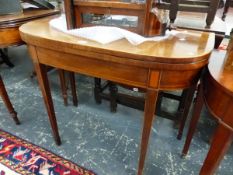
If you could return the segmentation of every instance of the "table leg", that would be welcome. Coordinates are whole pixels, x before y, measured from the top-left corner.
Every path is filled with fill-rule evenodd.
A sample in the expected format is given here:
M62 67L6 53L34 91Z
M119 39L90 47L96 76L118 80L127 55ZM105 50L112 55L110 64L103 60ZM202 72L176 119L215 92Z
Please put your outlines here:
M76 90L75 77L75 73L73 72L69 72L70 81L72 96L73 100L73 104L74 106L78 106L78 100Z
M49 83L47 75L47 71L46 66L37 62L34 62L34 65L36 73L38 80L42 93L46 108L47 108L47 112L49 117L50 125L51 125L54 138L57 145L60 145L61 143L60 137L59 135L57 123L54 108L52 98L50 90Z
M201 175L211 175L215 172L224 156L231 144L233 139L233 133L232 131L221 124L219 124L213 138L208 154L201 169L200 174Z
M142 134L140 152L139 164L138 169L138 175L142 175L144 164L146 156L149 140L151 129L153 122L154 115L155 109L156 104L158 95L158 91L148 89L146 93L145 103L144 114L144 120Z
M186 156L189 149L190 144L196 128L198 121L200 117L200 115L204 101L203 98L203 88L201 83L198 88L198 93L196 102L194 106L192 119L191 120L187 136L184 147L182 152L182 156Z
M67 98L68 98L67 93L66 81L65 76L65 71L61 69L58 69L59 77L61 86L62 94L64 102L64 105L67 106L68 105Z
M182 138L184 126L188 116L190 107L192 103L194 94L196 89L196 83L195 85L189 88L184 96L184 97L182 95L182 98L185 98L181 103L184 103L183 108L184 109L180 109L181 111L181 120L178 133L177 139L181 140L180 139ZM185 89L184 91L186 91Z
M0 75L0 96L2 97L3 101L7 108L13 119L16 124L20 124L19 120L18 119L17 114L14 109L11 103L6 90L2 79Z

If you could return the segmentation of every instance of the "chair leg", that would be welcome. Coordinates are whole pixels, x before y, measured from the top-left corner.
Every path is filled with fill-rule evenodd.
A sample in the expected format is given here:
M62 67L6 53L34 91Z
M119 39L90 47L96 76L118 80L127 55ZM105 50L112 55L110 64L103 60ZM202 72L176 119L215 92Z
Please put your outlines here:
M112 82L109 83L110 98L110 104L111 112L116 112L117 106L117 95L118 89L116 84Z
M181 118L180 118L181 120L177 137L178 140L181 140L183 134L183 130L189 113L189 110L191 106L194 94L195 94L196 89L196 85L193 86L188 89L183 91L182 94L182 100L180 105L178 109L178 114L181 114Z
M220 0L212 0L211 2L210 0L210 5L209 9L212 9L208 12L207 16L206 21L206 28L210 28L210 27L214 20L217 10Z
M97 104L101 104L102 100L101 102L100 92L101 94L101 79L99 78L94 78L95 84L94 90L94 94L95 100Z
M192 119L191 120L188 132L185 143L184 148L183 146L182 156L186 156L188 152L191 141L193 136L196 129L197 124L200 117L200 112L201 114L202 107L204 103L203 96L203 90L202 83L201 83L198 88L198 93L196 102L194 106Z
M178 120L175 120L174 124L175 128L178 128L179 129L181 125L183 115L185 107L185 102L187 101L185 101L188 94L188 89L184 89L181 94L180 99L176 101L180 101L179 102L176 114L175 115L177 119ZM177 139L180 140L181 138L181 136L178 136L179 134L177 135Z
M65 71L61 69L58 69L59 77L61 86L62 94L64 102L64 105L67 106L68 104L68 102L67 97L68 99L67 93L67 89L65 75Z
M174 23L175 20L177 16L179 1L181 0L171 0L170 9L169 13L170 23Z
M70 83L71 87L72 96L73 100L73 104L74 106L78 106L78 100L76 91L75 76L74 72L69 72Z
M14 64L10 62L12 61L9 60L9 58L4 52L4 50L0 49L0 57L2 58L3 62L4 63L10 67L10 68L14 67Z
M230 0L226 0L223 13L222 18L223 21L225 21L226 15L228 12L230 5Z
M161 111L162 111L161 106L162 106L163 92L161 91L159 91L157 99L156 108L156 110L155 111L157 115L160 115Z
M17 114L12 105L9 98L6 90L2 79L0 75L0 94L2 98L4 103L5 103L6 106L14 121L17 125L21 123L19 121L17 115Z

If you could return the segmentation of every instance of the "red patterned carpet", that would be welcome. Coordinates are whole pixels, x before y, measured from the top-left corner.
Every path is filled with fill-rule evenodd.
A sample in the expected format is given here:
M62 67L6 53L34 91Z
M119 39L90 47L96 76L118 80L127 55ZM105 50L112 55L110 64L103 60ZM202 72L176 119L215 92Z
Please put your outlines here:
M40 175L96 175L92 172L71 162L48 151L35 145L28 142L10 134L1 130L0 131L0 175L27 175L31 174Z

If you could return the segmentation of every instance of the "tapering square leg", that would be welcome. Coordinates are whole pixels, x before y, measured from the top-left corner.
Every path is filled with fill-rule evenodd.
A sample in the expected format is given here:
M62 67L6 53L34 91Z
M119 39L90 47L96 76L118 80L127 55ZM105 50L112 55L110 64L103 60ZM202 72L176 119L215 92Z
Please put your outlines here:
M49 81L48 80L46 66L37 62L34 62L34 65L38 80L40 88L41 88L42 93L45 105L47 109L47 112L49 117L50 125L51 125L54 138L57 145L60 145L61 143L60 137L59 135L57 123L54 108L52 98L49 85Z
M138 170L138 175L142 175L143 170L146 156L149 140L151 129L153 123L155 108L157 100L158 95L158 91L148 89L146 92L144 115L144 119L143 126L141 143L140 154Z
M182 156L186 156L188 152L193 136L197 126L198 121L200 117L200 115L203 105L204 102L203 97L203 88L201 83L198 88L198 93L196 102L194 106L192 119L191 120L188 132L185 143L184 148L183 146Z
M178 139L180 140L182 137L184 128L189 112L189 110L191 106L193 99L194 94L196 89L196 83L195 85L186 90L183 91L182 98L183 101L179 102L184 104L181 104L183 109L180 109L177 111L181 110L181 120L178 133L177 138Z

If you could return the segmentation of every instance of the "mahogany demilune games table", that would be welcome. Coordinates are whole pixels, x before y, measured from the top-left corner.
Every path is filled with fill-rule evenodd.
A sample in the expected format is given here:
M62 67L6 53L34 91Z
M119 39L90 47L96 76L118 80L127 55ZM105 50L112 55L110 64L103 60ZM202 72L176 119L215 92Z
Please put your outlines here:
M100 44L96 42L73 36L63 33L54 29L49 26L48 20L44 19L39 21L30 22L20 27L20 34L22 38L28 45L29 51L33 61L45 104L46 106L54 138L57 144L61 144L52 98L46 71L46 65L90 76L97 77L128 85L145 89L145 100L144 121L142 125L142 133L139 162L138 171L138 175L142 174L152 125L153 121L158 92L160 90L175 90L195 87L199 78L201 70L208 62L209 57L214 46L214 34L194 31L181 32L166 39L158 42L146 42L136 46L130 44L127 40L123 39L104 45Z

